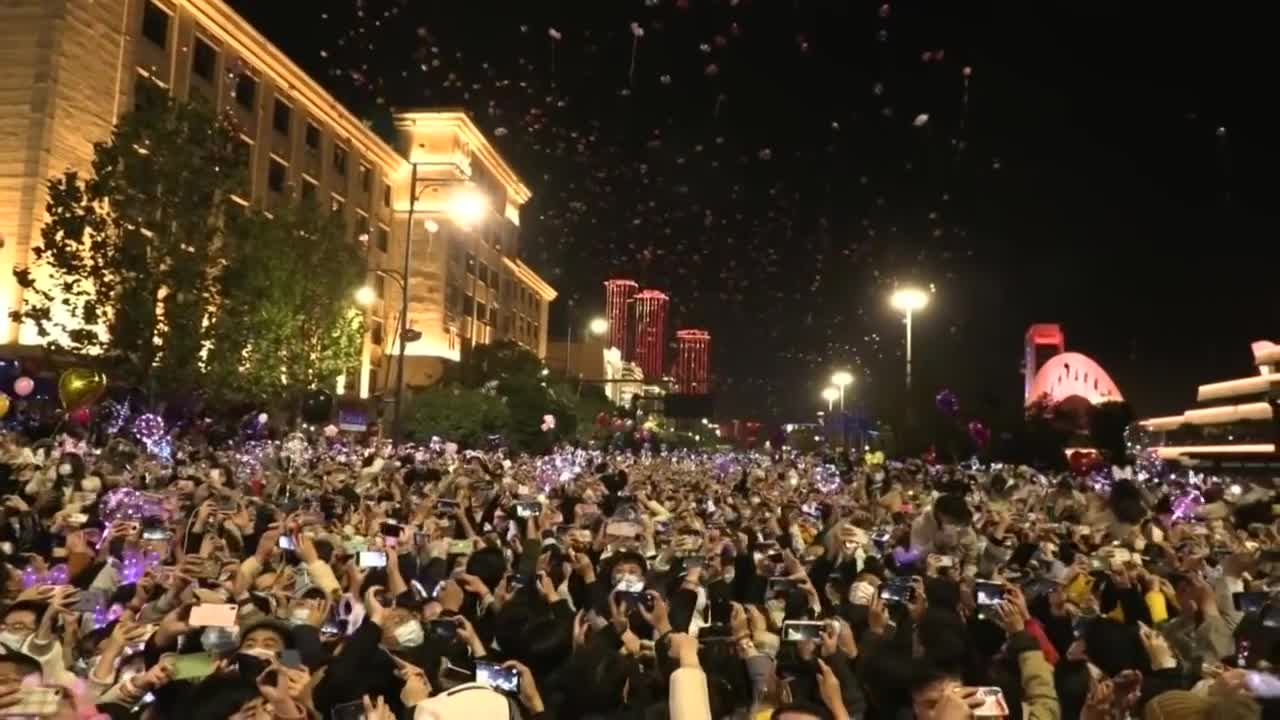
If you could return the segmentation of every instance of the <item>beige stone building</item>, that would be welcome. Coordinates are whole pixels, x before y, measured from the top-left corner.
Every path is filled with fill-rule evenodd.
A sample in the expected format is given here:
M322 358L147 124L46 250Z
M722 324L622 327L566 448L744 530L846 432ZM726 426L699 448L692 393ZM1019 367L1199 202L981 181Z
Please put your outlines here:
M0 344L40 345L34 328L9 321L9 311L21 307L22 296L11 269L27 265L44 219L46 179L69 168L88 170L94 142L108 138L114 122L155 92L207 103L236 117L251 161L251 195L239 200L268 208L299 200L319 203L342 216L354 241L366 247L371 286L376 292L369 311L369 330L359 371L344 379L344 392L368 397L393 383L402 293L399 278L409 241L409 326L422 336L406 346L406 381L412 385L430 384L467 345L511 337L545 357L548 305L557 293L518 257L520 208L532 194L463 112L434 110L397 113L395 144L384 142L221 0L3 0L0 4Z

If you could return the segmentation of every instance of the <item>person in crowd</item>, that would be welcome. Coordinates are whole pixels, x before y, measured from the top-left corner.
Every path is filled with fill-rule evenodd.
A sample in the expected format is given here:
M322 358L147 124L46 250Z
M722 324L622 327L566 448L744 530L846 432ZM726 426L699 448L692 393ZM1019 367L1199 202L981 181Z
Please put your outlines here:
M129 437L94 433L95 442L64 436L37 443L15 433L0 436L0 716L317 720L628 719L633 718L834 720L1260 717L1280 695L1280 602L1273 602L1280 555L1269 482L1224 494L1241 479L1178 478L1175 484L1144 483L1125 470L1102 482L1019 467L955 467L792 452L642 453L563 447L542 458L508 456L503 450L465 450L440 441L412 447L325 437L242 443L231 436L174 435L165 453ZM1220 512L1181 512L1194 492Z

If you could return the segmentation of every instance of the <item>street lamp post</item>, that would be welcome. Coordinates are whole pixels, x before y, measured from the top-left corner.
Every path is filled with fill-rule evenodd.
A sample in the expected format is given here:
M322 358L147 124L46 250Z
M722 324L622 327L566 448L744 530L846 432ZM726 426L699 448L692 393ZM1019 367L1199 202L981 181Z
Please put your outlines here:
M906 402L906 410L907 424L910 424L912 415L911 408L912 366L912 324L914 312L923 309L928 303L929 299L928 294L918 288L907 287L896 290L890 297L890 304L896 309L904 313L906 330L906 365L905 384L907 397Z
M847 448L848 444L847 429L847 416L845 410L845 388L852 383L854 379L852 373L842 370L834 373L831 378L831 382L838 390L838 394L841 412L840 423L840 431L842 444Z

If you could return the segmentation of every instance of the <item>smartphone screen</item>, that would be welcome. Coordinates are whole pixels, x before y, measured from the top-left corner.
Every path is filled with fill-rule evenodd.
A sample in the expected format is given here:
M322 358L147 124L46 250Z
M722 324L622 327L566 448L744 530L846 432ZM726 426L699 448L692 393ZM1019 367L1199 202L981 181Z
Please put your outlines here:
M533 517L539 515L541 511L541 504L535 501L517 502L515 506L517 516L524 518Z
M176 657L174 663L174 680L205 678L213 673L215 661L211 654L207 652L200 653L181 654Z
M381 568L386 567L387 561L386 553L379 551L361 551L359 555L358 563L360 568L372 568L376 567Z
M334 706L331 711L331 720L363 720L364 716L364 709L362 700L355 701Z
M516 694L519 688L519 671L513 667L507 667L484 661L476 661L476 681L500 692Z
M296 551L296 543L292 537L282 534L278 540L278 548L291 551Z
M402 529L400 525L394 522L385 521L381 523L381 534L385 537L397 538L400 536Z
M781 637L784 642L794 642L804 640L819 640L824 623L817 621L785 621L782 627Z
M975 581L975 590L978 606L990 606L995 605L1003 601L1005 597L1005 588L1002 584L986 581Z
M1268 592L1237 592L1232 595L1234 608L1243 613L1250 613L1260 611L1266 603L1269 596Z
M281 651L280 660L280 664L286 668L297 669L302 667L302 659L299 651L295 649L285 649Z

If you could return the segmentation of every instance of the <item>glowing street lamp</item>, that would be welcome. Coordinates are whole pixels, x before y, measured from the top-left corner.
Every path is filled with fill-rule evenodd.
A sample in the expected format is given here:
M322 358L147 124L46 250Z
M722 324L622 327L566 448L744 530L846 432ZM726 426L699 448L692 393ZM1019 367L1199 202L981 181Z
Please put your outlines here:
M838 395L842 414L845 409L845 388L854 382L854 377L849 371L836 371L832 376L830 381L834 386L838 388Z
M366 285L357 289L354 294L354 298L357 304L364 306L372 305L377 300L377 294L374 288Z
M593 335L602 336L608 331L608 321L602 317L594 317L589 323L588 329Z
M841 392L840 390L833 386L829 386L824 388L821 394L822 398L828 402L828 414L833 410L835 400L840 396Z
M913 313L926 307L929 301L929 295L922 290L912 287L905 287L894 291L890 298L891 306L904 313L906 328L906 389L910 398L912 358L912 325Z
M473 185L467 185L457 188L451 195L447 211L450 218L461 227L469 228L481 221L489 210L490 203L488 197Z

